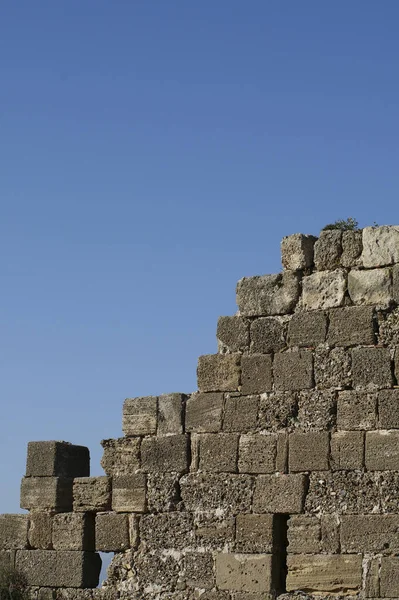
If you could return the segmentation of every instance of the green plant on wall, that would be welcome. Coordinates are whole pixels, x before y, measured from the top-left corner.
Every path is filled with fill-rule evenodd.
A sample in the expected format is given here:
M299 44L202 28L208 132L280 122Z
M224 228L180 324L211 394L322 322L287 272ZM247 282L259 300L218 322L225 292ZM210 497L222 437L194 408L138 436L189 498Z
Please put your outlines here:
M328 224L322 229L323 231L328 230L355 231L359 230L359 224L357 220L352 217L349 217L345 220L338 220L331 224Z
M11 567L0 566L0 600L27 600L26 581L24 575L17 570Z

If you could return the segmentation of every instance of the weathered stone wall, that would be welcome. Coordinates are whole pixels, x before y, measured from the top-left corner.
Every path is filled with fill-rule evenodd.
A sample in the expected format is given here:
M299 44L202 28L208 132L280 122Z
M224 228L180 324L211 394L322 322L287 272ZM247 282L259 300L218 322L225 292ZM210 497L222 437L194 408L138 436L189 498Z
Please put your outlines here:
M217 326L218 354L201 356L198 363L198 391L190 395L179 394L127 399L123 407L123 438L102 441L104 477L89 477L88 449L59 442L30 442L25 476L21 488L21 504L30 514L0 516L0 562L14 564L27 575L33 599L116 598L154 600L265 600L278 595L283 600L296 594L377 598L399 598L399 308L399 227L378 227L356 232L324 231L319 238L297 234L282 240L283 273L240 279L237 288L238 315L220 318ZM105 587L96 590L100 567L99 551L115 553Z

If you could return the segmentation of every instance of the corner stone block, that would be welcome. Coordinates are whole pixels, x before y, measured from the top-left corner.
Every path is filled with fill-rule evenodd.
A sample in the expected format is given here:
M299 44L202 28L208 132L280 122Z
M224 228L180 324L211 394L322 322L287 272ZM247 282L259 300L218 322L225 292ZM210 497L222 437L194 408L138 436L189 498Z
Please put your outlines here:
M48 550L52 548L52 525L53 521L51 513L45 512L38 512L34 511L29 516L29 530L28 534L29 546L33 549L39 549Z
M262 473L272 473L276 471L277 438L277 434L269 434L265 435L255 434L253 435L244 435L240 436L239 447L239 453L238 466L239 472L255 474Z
M250 350L252 353L265 354L281 350L287 346L286 339L287 319L283 317L261 317L252 321L250 330L251 344Z
M314 260L315 266L318 271L325 271L334 269L340 266L340 261L342 253L342 231L338 230L326 230L321 232L319 238L316 242L314 248Z
M399 431L394 430L390 431L379 430L379 431L366 432L365 457L365 467L370 471L398 470L399 458Z
M348 268L359 266L362 264L361 258L362 248L363 250L362 241L362 231L344 231L342 237L342 247L343 251L341 257L341 265Z
M380 594L382 598L399 598L399 557L390 557L381 557L380 580Z
M191 395L186 404L185 425L186 432L205 433L215 433L220 431L222 423L222 415L224 398L223 393L209 392L211 393L203 393L199 392Z
M257 276L248 278L244 278L239 281L237 285L237 303L241 316L268 316L288 314L292 312L298 302L299 296L299 276L292 271L287 271L282 274Z
M371 393L345 390L338 393L337 412L337 426L339 430L370 430L376 428L377 412L377 394Z
M328 593L346 596L351 592L355 592L360 591L362 583L362 555L349 556L341 555L292 555L287 557L287 565L288 569L286 587L287 585L287 592L293 592L299 590L306 590L307 594L318 593Z
M311 351L298 351L288 352L275 355L273 368L275 387L277 391L296 391L304 389L309 389L313 387L313 357Z
M253 501L253 508L254 512L259 513L297 514L303 511L304 504L307 488L307 477L302 474L274 474L272 475L260 475L256 480Z
M97 551L108 552L116 552L123 551L130 547L129 526L129 517L127 514L105 513L97 513L95 524L95 542Z
M146 492L146 476L143 474L137 474L133 475L127 475L114 477L112 483L113 487L112 492L112 510L118 513L127 512L145 512L147 503Z
M378 227L365 227L362 232L363 249L362 258L363 266L366 268L379 267L393 264L399 262L399 226L380 226Z
M240 384L240 375L241 371L240 366L241 354L227 354L223 355L217 354L213 355L204 355L199 357L197 372L198 387L201 392L222 391L237 391Z
M217 337L219 350L223 352L241 352L249 348L249 340L250 342L249 331L250 323L247 319L237 316L223 316L218 319L217 330Z
M26 575L28 585L32 586L49 587L92 588L97 587L101 568L101 559L99 555L91 552L39 550L18 550L16 557L16 568Z
M110 510L111 506L111 478L104 476L96 477L75 478L73 485L73 510L76 512L100 512Z
M324 471L329 470L329 449L330 451L329 433L322 431L311 431L304 433L292 433L289 437L289 472L312 471Z
M227 472L233 473L237 471L238 435L227 433L220 433L218 434L203 434L199 436L199 468L204 471L220 473Z
M356 348L352 350L353 384L355 388L363 388L371 390L375 389L388 388L392 387L393 381L390 353L388 349L376 347L368 347L364 348Z
M348 275L348 289L349 295L353 303L359 305L377 305L383 308L388 307L393 298L393 293L391 279L391 274L389 269L373 269L371 270L351 270Z
M333 433L331 439L331 466L332 470L351 470L362 469L364 466L364 432L360 431L338 431L340 432Z
M90 513L63 513L54 516L53 520L52 541L53 549L56 550L94 551L95 547L94 515Z
M279 528L279 522L281 519L275 515L267 514L241 514L236 516L236 549L238 552L251 553L271 553L276 549L277 551L281 535Z
M393 390L383 390L378 393L378 405L379 427L381 429L399 429L399 392L398 388Z
M157 397L150 396L146 397L130 398L125 400L123 407L123 416L122 427L123 431L126 436L135 436L155 434L157 429Z
M314 246L317 238L311 235L306 235L298 233L283 238L281 242L281 256L282 264L284 269L293 271L306 269L313 266Z
M25 509L36 511L44 511L63 512L72 510L72 479L67 479L51 477L23 477L21 484L21 497L20 506Z
M152 473L178 472L183 473L187 472L188 468L188 451L189 453L188 439L186 435L170 435L172 436L146 438L142 441L141 450L141 459L143 472Z
M35 477L55 477L72 478L90 475L90 457L88 448L83 446L74 445L67 442L49 441L29 442L28 446L26 470L26 476Z
M241 362L242 367L241 386L241 390L243 394L263 393L272 390L272 354L259 354L255 355L243 356Z
M230 432L246 432L257 429L259 402L259 396L252 395L250 396L244 396L232 394L226 394L223 424L223 431Z
M29 524L28 515L18 514L2 514L0 517L0 550L6 550L23 549L27 547L28 541L28 530Z
M133 474L140 468L140 452L141 438L120 438L112 439L102 440L101 444L104 450L101 461L101 465L107 476L111 477L113 476Z
M216 555L216 583L219 589L243 592L264 592L269 593L273 591L272 584L273 579L272 574L272 556L269 554L237 554L221 553Z
M288 330L288 338L290 346L309 347L313 347L318 345L324 343L326 337L327 327L327 318L325 312L321 311L313 311L309 312L303 311L295 313L289 323Z
M338 269L334 271L320 271L308 276L304 277L302 281L303 297L303 308L306 310L320 310L342 306L347 288L346 273L342 270Z
M343 515L341 519L341 542L342 552L349 553L374 552L391 553L397 553L399 550L399 543L397 533L399 525L399 516L392 514L384 514L382 515L374 514L372 515Z
M187 396L180 393L174 393L170 394L165 394L158 397L158 426L157 435L174 434L183 434L183 426L182 422L183 412Z
M375 343L374 322L373 317L374 311L373 307L363 306L357 307L347 307L335 309L329 312L329 327L327 341L330 346L344 346L367 345L372 345Z

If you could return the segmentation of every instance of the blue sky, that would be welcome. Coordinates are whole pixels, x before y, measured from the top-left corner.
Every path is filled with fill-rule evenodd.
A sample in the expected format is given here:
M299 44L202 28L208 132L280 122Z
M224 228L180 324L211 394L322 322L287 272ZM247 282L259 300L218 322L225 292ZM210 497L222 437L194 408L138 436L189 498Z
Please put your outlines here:
M1 512L19 511L19 481L23 474L28 440L62 439L90 446L93 475L100 474L101 438L121 436L121 406L125 397L196 389L196 357L216 351L215 331L218 315L235 314L235 284L239 277L280 271L280 238L293 232L316 233L328 222L354 215L362 225L399 222L398 203L399 80L397 76L399 3L395 0L342 2L240 0L168 0L2 1L0 8L0 254L1 258L0 363L1 431L0 442Z

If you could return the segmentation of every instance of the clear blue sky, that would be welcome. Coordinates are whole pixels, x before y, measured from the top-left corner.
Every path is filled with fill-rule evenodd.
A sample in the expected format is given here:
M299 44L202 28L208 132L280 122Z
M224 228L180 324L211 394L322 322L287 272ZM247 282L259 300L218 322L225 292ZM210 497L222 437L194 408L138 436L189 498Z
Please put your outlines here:
M352 0L348 2L237 0L117 0L19 1L3 0L0 7L0 128L1 268L0 353L1 431L0 442L1 512L16 512L19 506L19 481L24 472L27 441L60 438L91 447L93 474L100 474L101 438L121 436L121 410L124 397L195 389L197 356L216 351L215 331L218 315L235 313L235 283L241 276L277 272L280 268L279 239L294 232L316 233L328 222L354 215L362 224L398 223L398 156L399 122L398 38L399 4L396 0Z

